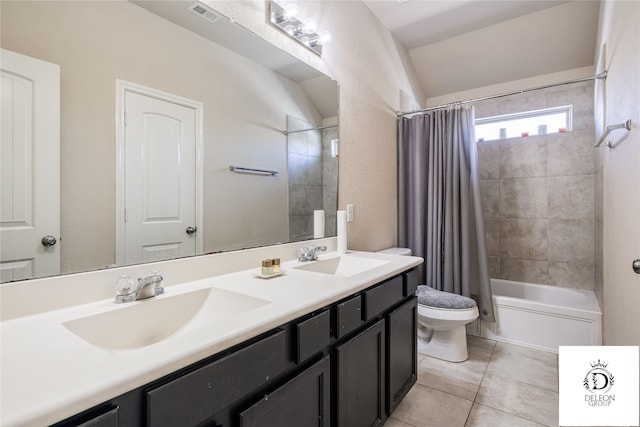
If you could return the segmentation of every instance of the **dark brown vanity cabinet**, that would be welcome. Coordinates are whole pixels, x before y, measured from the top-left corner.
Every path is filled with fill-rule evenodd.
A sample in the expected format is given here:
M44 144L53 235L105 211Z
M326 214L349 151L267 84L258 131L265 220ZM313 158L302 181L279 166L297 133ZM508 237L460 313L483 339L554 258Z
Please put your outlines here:
M352 338L335 347L336 388L335 395L335 425L339 427L365 427L380 426L394 410L417 380L417 300L411 291L418 276L406 278L406 274L391 279L367 290L363 294L365 309L363 315L366 320L379 319Z
M416 381L416 298L413 293L417 276L410 271L395 276L238 345L129 392L59 423L55 427L310 427L369 427L382 425Z

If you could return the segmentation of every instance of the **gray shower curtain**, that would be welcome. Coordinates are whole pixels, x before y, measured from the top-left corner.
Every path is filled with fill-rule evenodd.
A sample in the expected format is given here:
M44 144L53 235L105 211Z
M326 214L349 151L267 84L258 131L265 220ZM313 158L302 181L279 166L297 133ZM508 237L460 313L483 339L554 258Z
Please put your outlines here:
M398 150L399 174L398 178L399 206L399 246L411 248L414 255L423 257L425 261L419 270L423 283L436 289L472 297L478 304L481 319L494 322L494 317L479 184L477 148L475 140L473 107L457 107L450 109L438 110L408 118L400 118L398 125Z

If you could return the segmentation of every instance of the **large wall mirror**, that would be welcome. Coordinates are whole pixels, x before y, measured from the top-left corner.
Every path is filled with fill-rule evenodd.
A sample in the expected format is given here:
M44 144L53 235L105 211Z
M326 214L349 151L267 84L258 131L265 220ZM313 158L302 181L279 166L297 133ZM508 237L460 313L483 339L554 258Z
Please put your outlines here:
M31 1L27 2L1 2L2 91L1 262L3 282L294 241L318 237L318 211L324 211L324 226L319 235L335 236L335 213L337 206L338 83L201 4L188 1L91 2Z

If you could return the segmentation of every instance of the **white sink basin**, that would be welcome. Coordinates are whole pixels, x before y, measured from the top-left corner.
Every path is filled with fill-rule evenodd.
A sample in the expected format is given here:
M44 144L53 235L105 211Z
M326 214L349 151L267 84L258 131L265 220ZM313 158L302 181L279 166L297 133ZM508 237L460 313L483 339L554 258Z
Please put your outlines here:
M123 350L141 348L161 341L178 332L186 332L204 326L227 321L233 317L270 303L269 301L229 291L213 288L208 288L174 296L167 295L130 303L126 303L114 310L65 322L63 325L70 331L87 342L99 347L112 350Z
M293 268L300 270L331 275L337 276L348 277L368 271L388 263L386 260L382 260L350 256L340 256L335 258L323 259L309 262Z

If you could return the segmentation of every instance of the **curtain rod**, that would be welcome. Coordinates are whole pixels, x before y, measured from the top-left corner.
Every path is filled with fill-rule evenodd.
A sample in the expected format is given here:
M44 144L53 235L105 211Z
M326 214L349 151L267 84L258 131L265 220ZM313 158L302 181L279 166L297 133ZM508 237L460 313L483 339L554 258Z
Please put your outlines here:
M398 118L408 115L427 112L446 108L458 105L468 104L493 99L540 90L569 84L573 84L597 79L602 80L606 80L607 75L607 71L603 71L603 72L594 76L587 77L553 84L515 91L502 94L489 96L444 104L436 106L405 112L396 112Z
M317 127L309 128L305 129L289 131L279 131L283 133L283 135L287 135L292 133L296 133L309 131L314 130L321 130L333 128L337 127L339 125L327 125L329 126Z

